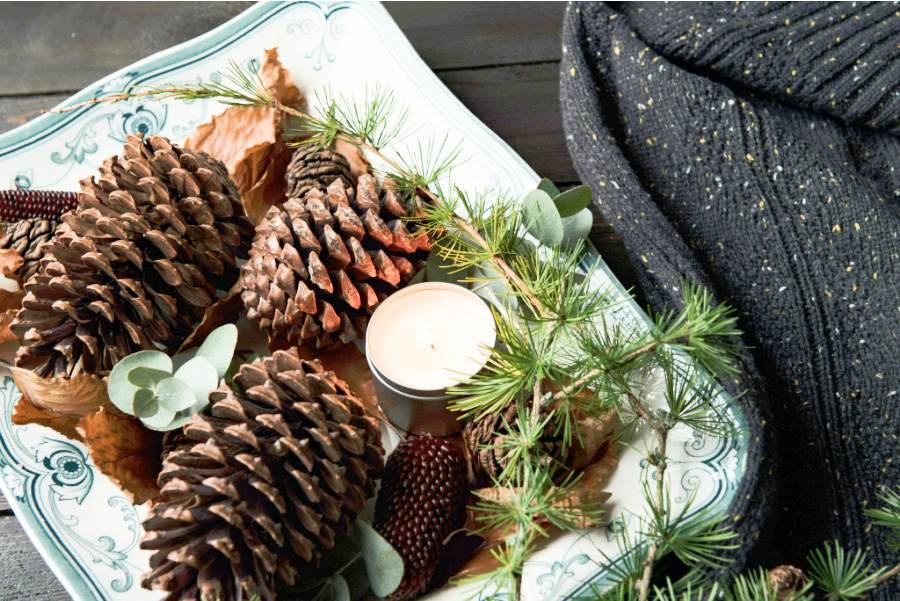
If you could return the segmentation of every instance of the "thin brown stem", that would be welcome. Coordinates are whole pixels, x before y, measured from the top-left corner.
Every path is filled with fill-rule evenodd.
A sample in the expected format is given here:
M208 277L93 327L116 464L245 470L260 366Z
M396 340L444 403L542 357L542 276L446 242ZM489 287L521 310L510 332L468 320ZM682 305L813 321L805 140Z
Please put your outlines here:
M51 109L45 109L41 112L46 113L60 114L71 112L85 107L100 104L109 104L126 100L137 97L158 96L163 96L180 92L183 88L161 88L135 92L125 92L96 97L87 100L63 107L59 107Z
M655 502L658 508L662 506L664 495L664 478L667 467L666 457L668 428L659 426L654 429L656 441L656 448L654 452L654 459L656 470L656 479ZM649 596L652 577L657 557L660 547L658 538L654 538L648 547L647 554L644 560L641 578L636 582L635 587L639 595L639 601L646 601Z
M877 587L888 581L896 576L900 573L900 564L897 564L892 568L886 571L874 579L874 583Z

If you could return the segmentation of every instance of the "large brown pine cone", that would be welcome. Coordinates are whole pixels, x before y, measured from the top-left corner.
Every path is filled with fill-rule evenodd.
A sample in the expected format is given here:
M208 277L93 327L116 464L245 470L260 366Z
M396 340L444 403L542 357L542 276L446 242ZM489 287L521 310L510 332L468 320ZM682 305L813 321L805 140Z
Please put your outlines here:
M319 189L311 189L301 198L291 198L280 207L272 207L257 227L249 262L242 268L243 298L250 319L257 320L271 340L294 345L313 343L318 349L338 346L363 335L370 314L381 300L407 282L423 264L431 244L426 235L404 221L407 211L390 189L378 194L374 177L367 174L359 177L356 189L345 188L342 178L335 179L324 194Z
M29 279L38 269L43 252L42 246L52 237L60 222L54 219L49 219L38 217L32 217L13 222L0 224L2 231L0 238L0 249L15 249L25 262L17 273L23 281Z
M302 198L309 190L316 189L324 191L336 178L340 178L345 187L353 187L350 165L346 158L341 154L331 150L318 148L313 146L305 146L297 149L293 154L286 172L287 198Z
M326 372L319 361L300 360L295 348L241 367L234 380L235 391L224 385L210 395L211 415L197 415L184 429L185 440L165 457L159 479L161 493L144 524L146 535L141 548L155 550L143 586L168 593L166 601L234 600L240 598L274 599L276 585L300 585L304 570L316 565L324 553L333 547L335 538L347 532L373 491L384 462L377 420L367 414L363 403L331 372Z
M188 336L218 292L227 290L238 280L237 258L247 257L253 226L246 217L238 192L223 164L202 152L181 149L164 138L129 136L121 155L106 160L100 168L100 177L82 180L78 207L62 217L63 223L43 249L44 256L36 273L25 285L24 303L12 327L22 342L16 363L43 376L71 376L81 372L105 375L119 359L141 349L174 350Z

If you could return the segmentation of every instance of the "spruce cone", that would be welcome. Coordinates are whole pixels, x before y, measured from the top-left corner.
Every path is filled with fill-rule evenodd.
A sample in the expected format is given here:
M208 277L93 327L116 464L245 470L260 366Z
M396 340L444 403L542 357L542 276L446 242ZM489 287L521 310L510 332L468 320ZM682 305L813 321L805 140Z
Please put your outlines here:
M400 444L388 458L382 483L376 502L374 527L398 552L404 560L404 576L396 591L388 598L393 601L411 599L423 593L431 580L437 566L444 539L464 524L467 496L465 459L462 452L446 439L419 436L407 440Z
M41 246L51 238L59 224L58 220L36 217L23 219L19 221L10 223L2 223L3 234L0 238L0 249L15 249L24 260L24 263L16 274L21 276L21 280L27 280L35 273L39 265L40 258L44 255Z
M99 179L82 179L78 208L62 217L63 223L43 249L44 256L36 273L25 285L24 303L12 327L22 342L16 364L44 376L71 376L83 372L105 376L118 360L140 349L175 350L214 301L217 290L226 291L238 280L237 258L246 256L253 229L244 212L237 189L220 162L203 153L180 149L158 135L145 140L130 135L121 156L109 158L101 167Z
M318 189L323 192L335 179L340 178L345 187L353 187L353 182L349 163L343 155L330 150L309 146L298 148L293 154L286 172L287 198L302 198L309 190Z
M377 420L367 414L363 404L332 372L326 372L319 361L300 360L295 348L241 367L234 380L235 392L225 385L210 394L211 415L197 415L185 428L182 443L166 455L159 478L161 493L144 524L146 535L140 547L155 550L143 586L168 593L166 601L183 601L251 599L255 595L266 601L274 599L276 584L299 585L304 570L314 566L334 545L335 538L347 532L373 490L384 459Z
M510 434L510 428L514 428L518 418L518 405L514 401L502 411L495 414L488 414L465 423L462 436L467 452L469 466L474 477L476 486L480 487L493 485L493 480L499 477L506 465L506 460L503 439ZM552 424L546 429L546 433L541 442L543 456L552 457L562 463L566 461L566 448L560 436L556 434Z
M381 300L407 282L423 264L430 245L427 234L411 232L402 218L408 213L389 189L378 196L374 177L367 174L360 177L355 191L344 187L343 178L334 179L324 195L319 189L311 189L301 198L291 198L281 207L272 207L257 227L249 262L242 268L243 298L250 319L257 320L272 340L297 345L313 341L318 349L339 346L363 335L370 314Z

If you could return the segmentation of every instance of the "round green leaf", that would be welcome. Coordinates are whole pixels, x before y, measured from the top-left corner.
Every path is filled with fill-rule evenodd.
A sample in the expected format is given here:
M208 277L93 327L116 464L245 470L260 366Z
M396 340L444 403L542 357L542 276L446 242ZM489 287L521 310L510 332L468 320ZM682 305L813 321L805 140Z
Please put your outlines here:
M156 403L156 411L154 414L140 418L142 423L147 427L154 430L161 431L172 429L167 427L175 416L175 412L170 410L162 405L161 403Z
M424 282L426 281L426 269L421 269L408 281L407 285L412 285Z
M137 368L144 368L163 371L171 373L172 367L171 359L161 351L140 351L127 356L118 362L110 373L108 385L108 394L112 403L120 410L130 415L134 415L134 403L135 395L140 388L130 381L129 376L130 372Z
M357 540L365 565L372 591L379 597L386 597L394 592L402 580L404 572L403 560L397 552L370 524L358 519L354 524L353 536Z
M546 246L555 246L561 243L563 236L562 220L552 200L546 192L539 190L533 190L526 195L523 200L526 230Z
M217 328L210 333L198 349L197 356L206 358L213 366L219 378L223 378L230 364L236 347L238 336L237 327L233 324L226 324Z
M552 198L558 196L560 193L560 191L554 183L549 179L545 177L541 179L536 188L545 192Z
M553 201L561 217L564 218L572 216L584 209L590 204L592 193L590 187L583 185L579 185L568 190L556 196Z
M196 408L194 412L199 411L208 404L209 393L218 386L219 378L217 371L206 357L198 355L188 361L177 370L173 377L185 383L191 390L195 400L192 406Z
M171 371L166 371L149 367L137 367L128 372L128 381L140 388L152 389L163 379L171 377Z
M150 417L156 413L158 404L154 390L144 388L138 389L134 397L134 415L139 418Z
M342 575L336 574L329 578L328 582L331 590L331 601L351 601L351 596L348 584Z
M196 397L192 388L184 381L175 377L171 377L159 382L156 388L156 397L160 406L170 412L171 416L167 419L171 420L177 412L187 409L195 405L196 401Z
M573 215L562 220L564 232L562 246L569 248L573 248L578 242L587 238L593 226L593 215L589 209L583 209Z

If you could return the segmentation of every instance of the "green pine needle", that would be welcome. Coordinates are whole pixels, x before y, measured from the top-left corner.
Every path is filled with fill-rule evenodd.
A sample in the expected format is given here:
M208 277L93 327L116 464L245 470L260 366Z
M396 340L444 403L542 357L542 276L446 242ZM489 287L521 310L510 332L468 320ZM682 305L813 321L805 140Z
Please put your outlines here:
M891 548L895 550L900 550L900 485L892 490L886 490L878 494L878 497L883 504L881 508L867 509L864 513L872 519L872 524L892 530L887 534L887 541Z
M877 586L879 576L884 572L884 568L875 569L862 550L847 553L838 541L826 542L823 549L814 550L808 557L809 576L816 586L825 593L827 601L849 601L860 598Z

